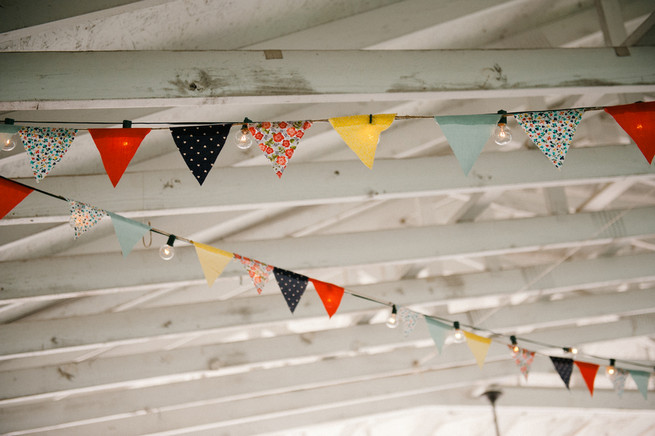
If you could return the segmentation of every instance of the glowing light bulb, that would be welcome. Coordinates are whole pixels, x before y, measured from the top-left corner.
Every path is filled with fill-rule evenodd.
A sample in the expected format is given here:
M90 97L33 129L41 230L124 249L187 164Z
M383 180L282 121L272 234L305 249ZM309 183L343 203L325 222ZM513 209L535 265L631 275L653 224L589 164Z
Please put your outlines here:
M613 376L616 372L615 363L615 359L610 359L610 363L606 368L606 372L607 376Z
M159 253L160 257L164 260L171 260L175 255L174 243L176 238L175 235L170 235L167 241L167 243L160 248Z
M250 148L252 144L252 137L249 132L247 128L239 130L236 135L235 134L237 147L244 150Z
M576 355L578 354L578 349L576 347L572 347L570 350L571 354Z
M458 343L457 344L465 342L466 338L463 331L460 328L460 324L457 320L454 323L454 331L452 336L453 338L454 343Z
M512 350L514 353L518 353L520 350L520 349L517 344L517 340L515 336L511 335L513 336L510 336L510 339L513 346L512 345Z
M496 144L501 145L505 145L512 141L512 135L510 130L505 123L499 123L494 130L494 140Z
M17 144L16 137L17 136L10 134L0 134L0 140L2 144L2 151L4 151L8 152L14 150Z
M398 325L397 313L397 309L396 305L392 305L392 311L386 323L387 327L392 328L396 328Z

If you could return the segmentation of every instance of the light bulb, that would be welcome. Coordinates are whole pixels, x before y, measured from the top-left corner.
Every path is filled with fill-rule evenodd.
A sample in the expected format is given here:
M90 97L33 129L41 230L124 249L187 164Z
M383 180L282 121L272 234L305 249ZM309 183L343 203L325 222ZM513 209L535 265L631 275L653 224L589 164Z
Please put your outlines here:
M520 350L520 349L517 344L517 340L515 336L513 335L509 337L511 338L510 339L513 346L512 345L512 350L514 353L518 353Z
M247 129L240 129L235 136L236 137L236 141L237 147L244 150L250 148L252 144L252 137Z
M460 324L457 320L454 323L454 331L452 336L453 338L454 343L458 343L457 344L465 342L466 338L463 331L460 328Z
M499 123L495 129L493 134L495 143L499 145L505 145L509 143L512 139L511 131L510 130L505 123Z
M160 257L164 260L170 260L174 257L175 253L174 244L176 238L175 235L170 235L168 239L166 244L160 247L159 253Z
M610 363L606 368L606 372L607 376L612 376L616 373L615 364L615 359L610 359Z
M571 354L576 355L578 354L578 349L574 347L573 346L570 350Z
M0 133L0 140L2 144L2 151L6 151L7 152L11 151L15 148L17 144L16 139L16 135L8 134L4 133Z
M396 328L398 325L397 313L397 309L395 305L392 306L392 311L386 323L387 327L392 328Z

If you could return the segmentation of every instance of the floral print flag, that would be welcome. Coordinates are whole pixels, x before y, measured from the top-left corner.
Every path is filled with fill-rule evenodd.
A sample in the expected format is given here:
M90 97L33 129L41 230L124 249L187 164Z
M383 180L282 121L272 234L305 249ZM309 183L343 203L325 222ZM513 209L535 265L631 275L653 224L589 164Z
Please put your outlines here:
M514 345L508 345L508 346L512 352L512 356L520 371L524 376L527 382L530 367L534 359L535 353L525 349L521 349L517 352L513 352Z
M531 112L516 114L515 117L519 124L530 138L538 147L551 161L558 169L562 166L567 152L583 113L584 109L567 109L568 110Z
M30 163L37 182L44 178L62 158L69 148L72 143L77 132L75 129L41 127L24 127L19 131L19 135L30 158Z
M313 125L310 121L292 121L290 122L272 122L254 123L248 124L251 135L257 140L259 147L273 166L276 174L280 179L289 161L294 154L301 138L304 136L305 131Z
M273 271L273 266L245 257L235 253L233 257L241 263L248 274L257 290L258 294L261 294L264 287L269 277L270 272Z
M406 337L410 335L415 329L418 318L418 313L404 307L400 307L398 314L400 319L403 327L403 335Z
M84 233L97 224L103 217L107 215L107 212L84 203L72 200L68 200L70 212L70 218L69 223L73 228L75 233L74 236L76 240L78 238Z
M614 390L615 390L620 398L623 394L626 380L629 374L629 371L621 368L616 368L614 374L609 377L613 385Z

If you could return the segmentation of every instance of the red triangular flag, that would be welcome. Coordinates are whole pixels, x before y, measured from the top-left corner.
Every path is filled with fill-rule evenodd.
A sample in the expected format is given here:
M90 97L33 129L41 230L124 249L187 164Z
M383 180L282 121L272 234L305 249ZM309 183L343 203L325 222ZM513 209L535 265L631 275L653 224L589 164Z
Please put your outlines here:
M581 373L590 392L590 395L593 396L595 378L599 367L599 365L594 364L585 362L575 361L575 363L578 367Z
M339 306L344 293L344 288L338 286L333 284L324 282L314 279L310 279L323 303L324 306L330 318L332 317L337 310Z
M101 155L104 167L114 187L117 185L122 176L144 138L152 130L147 128L120 128L116 129L88 129Z
M15 207L34 190L5 179L0 179L0 191L3 195L0 195L0 219L4 217L7 214Z
M637 145L648 162L651 164L655 155L655 102L650 102L646 103L637 103L604 108L606 112L613 116L616 121L633 140Z

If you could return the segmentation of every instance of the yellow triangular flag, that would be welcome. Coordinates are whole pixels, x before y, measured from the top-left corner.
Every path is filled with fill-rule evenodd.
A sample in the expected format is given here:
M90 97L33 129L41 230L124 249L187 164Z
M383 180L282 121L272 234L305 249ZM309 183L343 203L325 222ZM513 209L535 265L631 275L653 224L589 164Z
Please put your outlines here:
M479 367L482 368L489 348L491 344L491 338L486 338L463 330L463 332L466 338L467 344L474 355L475 358Z
M198 258L209 286L212 286L214 282L220 275L233 257L233 253L228 252L211 246L196 242L193 242L196 252Z
M379 141L379 135L391 125L395 118L396 114L378 114L374 115L361 115L333 118L328 119L332 126L346 143L356 154L365 165L370 169L372 168L377 145Z

